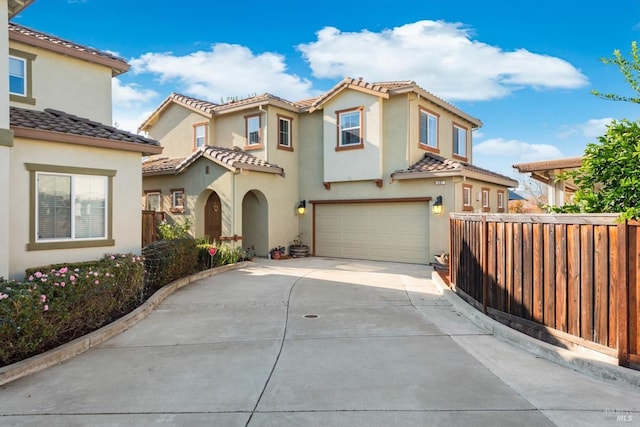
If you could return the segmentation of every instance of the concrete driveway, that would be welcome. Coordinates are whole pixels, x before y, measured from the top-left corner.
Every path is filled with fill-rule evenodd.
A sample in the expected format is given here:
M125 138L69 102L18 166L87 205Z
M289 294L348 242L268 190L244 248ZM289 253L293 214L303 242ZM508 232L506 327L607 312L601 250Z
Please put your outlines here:
M433 285L429 266L318 258L283 260L258 260L246 267L206 278L176 291L143 321L99 346L65 362L0 387L0 426L9 426L339 426L536 426L619 425L621 414L627 418L623 425L640 425L640 390L627 385L601 380L544 360L494 337L470 322Z

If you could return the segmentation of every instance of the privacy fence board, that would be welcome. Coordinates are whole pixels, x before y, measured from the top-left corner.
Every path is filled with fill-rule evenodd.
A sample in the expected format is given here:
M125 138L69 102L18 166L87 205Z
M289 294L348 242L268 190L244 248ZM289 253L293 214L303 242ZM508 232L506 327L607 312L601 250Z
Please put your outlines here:
M640 222L616 223L617 214L592 215L451 214L450 219L450 273L452 286L486 313L522 331L557 344L579 344L617 357L622 366L640 367L640 307L638 277L640 266Z

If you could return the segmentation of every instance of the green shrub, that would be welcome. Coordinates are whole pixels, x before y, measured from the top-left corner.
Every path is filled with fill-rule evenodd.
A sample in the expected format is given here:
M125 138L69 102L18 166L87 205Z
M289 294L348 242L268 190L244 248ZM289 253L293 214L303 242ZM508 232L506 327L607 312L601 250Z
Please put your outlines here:
M191 227L191 223L189 219L185 219L182 224L176 222L172 223L168 223L166 220L161 222L158 226L158 230L159 234L161 240L177 240L187 238L189 237L189 231Z
M200 242L197 244L198 256L198 266L200 270L203 270L236 263L244 260L249 259L248 254L241 248L232 246L226 243L214 243ZM210 249L215 248L214 255L211 255Z
M99 261L70 264L59 264L27 270L25 279L21 282L9 281L0 282L0 343L0 366L15 362L47 350L98 328L123 315L139 304L143 296L143 286L144 266L142 257L131 254L107 255Z
M180 278L188 276L198 270L198 251L195 240L191 238L185 238L181 239L156 241L142 249L145 261L145 289L150 292L154 291L171 282Z

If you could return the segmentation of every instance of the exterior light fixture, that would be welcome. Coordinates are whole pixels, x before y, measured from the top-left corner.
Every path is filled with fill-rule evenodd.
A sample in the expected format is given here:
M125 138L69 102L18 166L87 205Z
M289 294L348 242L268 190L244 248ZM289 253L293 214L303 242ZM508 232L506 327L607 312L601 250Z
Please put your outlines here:
M303 200L299 202L297 206L297 211L298 215L304 215L306 211L306 202L307 201Z
M432 207L432 210L435 215L439 215L442 214L443 210L442 196L437 196L437 197Z

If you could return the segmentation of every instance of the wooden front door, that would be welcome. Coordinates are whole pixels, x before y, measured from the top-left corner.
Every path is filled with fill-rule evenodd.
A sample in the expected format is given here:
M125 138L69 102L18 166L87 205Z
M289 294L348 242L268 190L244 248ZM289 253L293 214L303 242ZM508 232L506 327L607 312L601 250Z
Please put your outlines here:
M214 191L208 198L205 207L205 234L211 242L218 241L222 233L222 215L220 198Z

